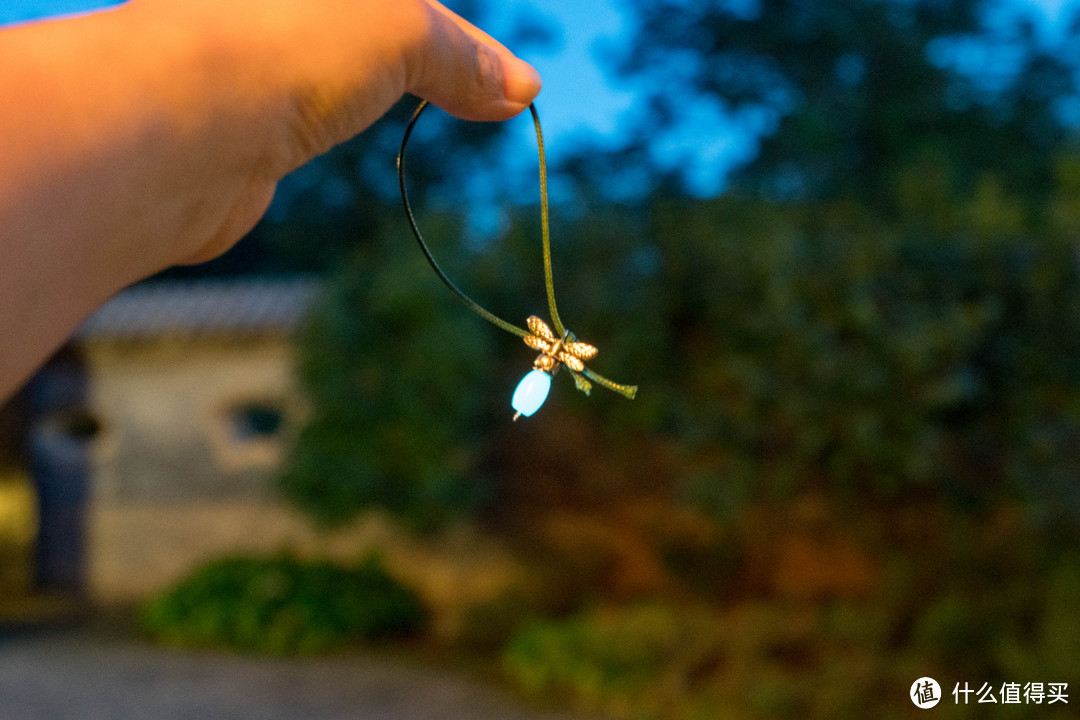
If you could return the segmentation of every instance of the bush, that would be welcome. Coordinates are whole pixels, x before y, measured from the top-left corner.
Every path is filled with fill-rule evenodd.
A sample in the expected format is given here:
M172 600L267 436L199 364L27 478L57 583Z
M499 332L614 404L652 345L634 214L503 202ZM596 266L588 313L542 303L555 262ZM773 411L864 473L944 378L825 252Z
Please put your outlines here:
M620 718L672 717L671 711L693 693L695 680L708 675L720 658L715 622L705 613L686 613L662 605L643 605L630 608L593 612L562 620L537 621L520 630L512 639L504 652L503 665L510 678L524 690L532 694L551 693L569 697L585 711L598 711Z
M1032 227L1027 235L976 229L964 233L886 220L841 202L814 207L776 206L736 200L656 205L648 242L627 253L653 248L653 264L635 275L601 276L591 287L596 298L612 298L610 324L637 341L621 351L626 357L606 357L643 385L639 399L615 414L669 434L710 461L686 477L685 492L729 515L753 497L783 498L812 485L859 500L894 501L934 493L962 508L974 509L1021 496L1040 520L1074 524L1080 521L1080 492L1072 481L1080 467L1080 440L1080 279L1072 240ZM636 300L625 301L626 284L635 287ZM593 269L598 264L586 258L574 266Z
M537 603L520 591L509 590L492 598L480 601L466 608L462 614L461 625L457 633L456 642L459 647L470 652L496 656L518 629L527 623L538 614Z
M354 567L342 567L326 562L305 562L285 554L271 558L239 557L218 560L199 569L171 589L151 600L142 610L141 625L153 638L168 644L190 647L223 647L248 652L283 655L320 653L349 644L415 633L424 623L425 611L417 595L390 576L374 555Z
M280 489L289 500L324 526L341 526L369 508L387 509L417 529L427 530L484 504L487 485L474 473L476 437L482 434L482 410L488 378L487 363L489 336L485 323L461 308L433 274L413 242L402 234L391 234L385 241L361 248L354 260L329 284L298 339L299 371L313 408L280 478ZM436 236L443 235L434 222Z
M892 502L937 495L966 510L1022 498L1038 521L1073 529L1080 520L1080 453L1080 280L1072 237L1032 211L1027 227L993 211L1014 199L950 198L955 217L933 222L915 211L893 218L842 200L812 205L775 205L743 199L657 201L639 216L616 209L598 211L555 239L560 306L577 333L602 349L595 370L642 387L633 403L599 390L589 399L562 386L544 414L568 410L588 419L577 433L613 460L634 456L644 437L672 440L687 461L661 478L676 491L729 517L753 500L786 498L811 485L855 500ZM395 236L366 248L332 288L302 337L302 372L315 407L282 480L287 495L326 523L345 522L366 507L383 507L423 526L506 499L508 484L535 484L539 459L566 454L567 439L554 434L546 447L538 434L514 433L530 451L517 456L491 424L505 418L505 397L531 358L522 347L455 304L405 236ZM429 222L462 285L510 320L534 311L542 293L533 228L521 221L487 253L452 244L456 228L446 218ZM612 494L658 484L645 458L613 481ZM585 469L564 478L566 488L589 486Z
M968 717L971 707L956 706L948 695L954 681L967 679L1021 682L1048 679L1073 685L1076 633L1065 631L1077 618L1075 598L1080 576L1072 566L1060 568L1038 632L1028 638L1014 620L986 619L987 627L971 630L975 617L947 599L948 610L929 602L917 619L945 629L946 636L915 638L898 645L905 619L896 617L881 601L841 601L809 605L761 598L745 601L713 613L689 612L671 605L657 604L586 612L563 619L533 622L519 631L504 650L503 666L510 679L526 693L566 698L582 711L622 720L702 720L716 718L801 718L827 720L874 717L909 717L912 707L907 695L912 681L924 673L940 678L946 695L940 711L947 717ZM1072 718L1068 704L1013 706L1013 718ZM950 652L972 637L990 642L967 652L978 656L964 660ZM964 626L961 638L949 636L957 619Z

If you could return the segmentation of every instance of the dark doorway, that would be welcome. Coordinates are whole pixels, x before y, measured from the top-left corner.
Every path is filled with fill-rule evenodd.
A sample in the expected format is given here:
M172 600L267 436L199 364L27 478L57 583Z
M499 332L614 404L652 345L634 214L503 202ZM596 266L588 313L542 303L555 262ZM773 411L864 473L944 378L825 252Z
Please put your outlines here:
M25 454L37 497L39 519L35 561L35 585L37 591L83 596L86 589L86 518L91 466L90 459L91 442L99 429L88 411L88 371L81 352L69 345L60 350L37 374L24 389L26 425Z

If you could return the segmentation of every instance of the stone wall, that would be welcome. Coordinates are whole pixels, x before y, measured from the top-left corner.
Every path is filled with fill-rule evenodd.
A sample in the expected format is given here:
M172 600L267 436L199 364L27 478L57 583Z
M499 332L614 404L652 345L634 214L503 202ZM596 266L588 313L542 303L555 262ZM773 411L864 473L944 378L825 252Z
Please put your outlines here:
M206 339L201 340L87 344L86 355L90 374L88 408L97 430L90 442L91 490L87 521L89 593L96 600L131 600L167 585L200 561L237 549L263 549L292 542L305 533L300 519L291 516L275 497L272 481L305 410L293 378L292 349L284 336L242 340Z
M323 533L276 495L272 482L307 409L293 377L294 358L287 336L263 334L259 337L87 342L83 346L88 379L84 414L66 415L44 425L50 440L61 446L76 445L89 464L89 497L85 512L85 577L87 597L98 604L132 604L166 588L203 563L231 554L288 552L349 562L378 551L398 576L420 591L434 614L434 631L452 636L464 609L478 600L496 597L526 576L523 569L501 545L467 528L455 528L436 536L417 538L383 515L373 513L340 530Z

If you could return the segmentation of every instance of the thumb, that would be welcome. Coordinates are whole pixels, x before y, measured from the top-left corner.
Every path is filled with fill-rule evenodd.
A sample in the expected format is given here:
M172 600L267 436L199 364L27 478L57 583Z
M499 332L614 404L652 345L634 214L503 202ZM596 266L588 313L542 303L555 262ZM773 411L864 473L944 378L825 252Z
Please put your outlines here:
M487 34L433 0L428 0L430 25L426 41L417 45L408 62L407 90L458 117L468 120L502 120L510 118L524 110L540 91L541 79L537 71Z

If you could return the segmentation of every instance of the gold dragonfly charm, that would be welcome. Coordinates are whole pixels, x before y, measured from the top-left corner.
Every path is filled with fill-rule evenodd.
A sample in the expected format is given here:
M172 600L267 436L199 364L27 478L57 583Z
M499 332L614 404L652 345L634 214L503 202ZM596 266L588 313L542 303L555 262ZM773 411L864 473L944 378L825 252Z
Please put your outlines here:
M596 374L585 368L584 362L593 359L598 353L597 348L587 343L577 341L576 337L567 329L560 339L554 334L549 326L538 317L530 316L526 322L529 332L523 335L523 340L529 347L540 351L540 355L535 359L533 368L519 383L513 394L511 405L516 412L514 420L522 416L531 416L545 401L549 391L552 378L562 364L566 365L574 380L576 388L588 395L592 387L590 380L632 399L637 391L637 387L618 384Z
M541 352L534 362L533 369L519 383L513 395L511 404L516 413L513 418L515 422L521 415L530 416L546 401L552 378L562 363L569 368L579 389L588 394L592 384L578 373L586 372L584 362L596 356L598 349L590 344L579 342L568 329L561 338L556 337L548 325L537 316L530 316L526 321L529 332L522 337L529 347Z
M560 362L575 372L584 372L584 362L593 359L598 353L597 348L589 344L570 339L573 337L569 331L561 338L557 338L548 325L537 316L530 316L526 322L531 334L524 336L524 342L530 347L541 352L534 362L534 368L552 374L556 372Z

